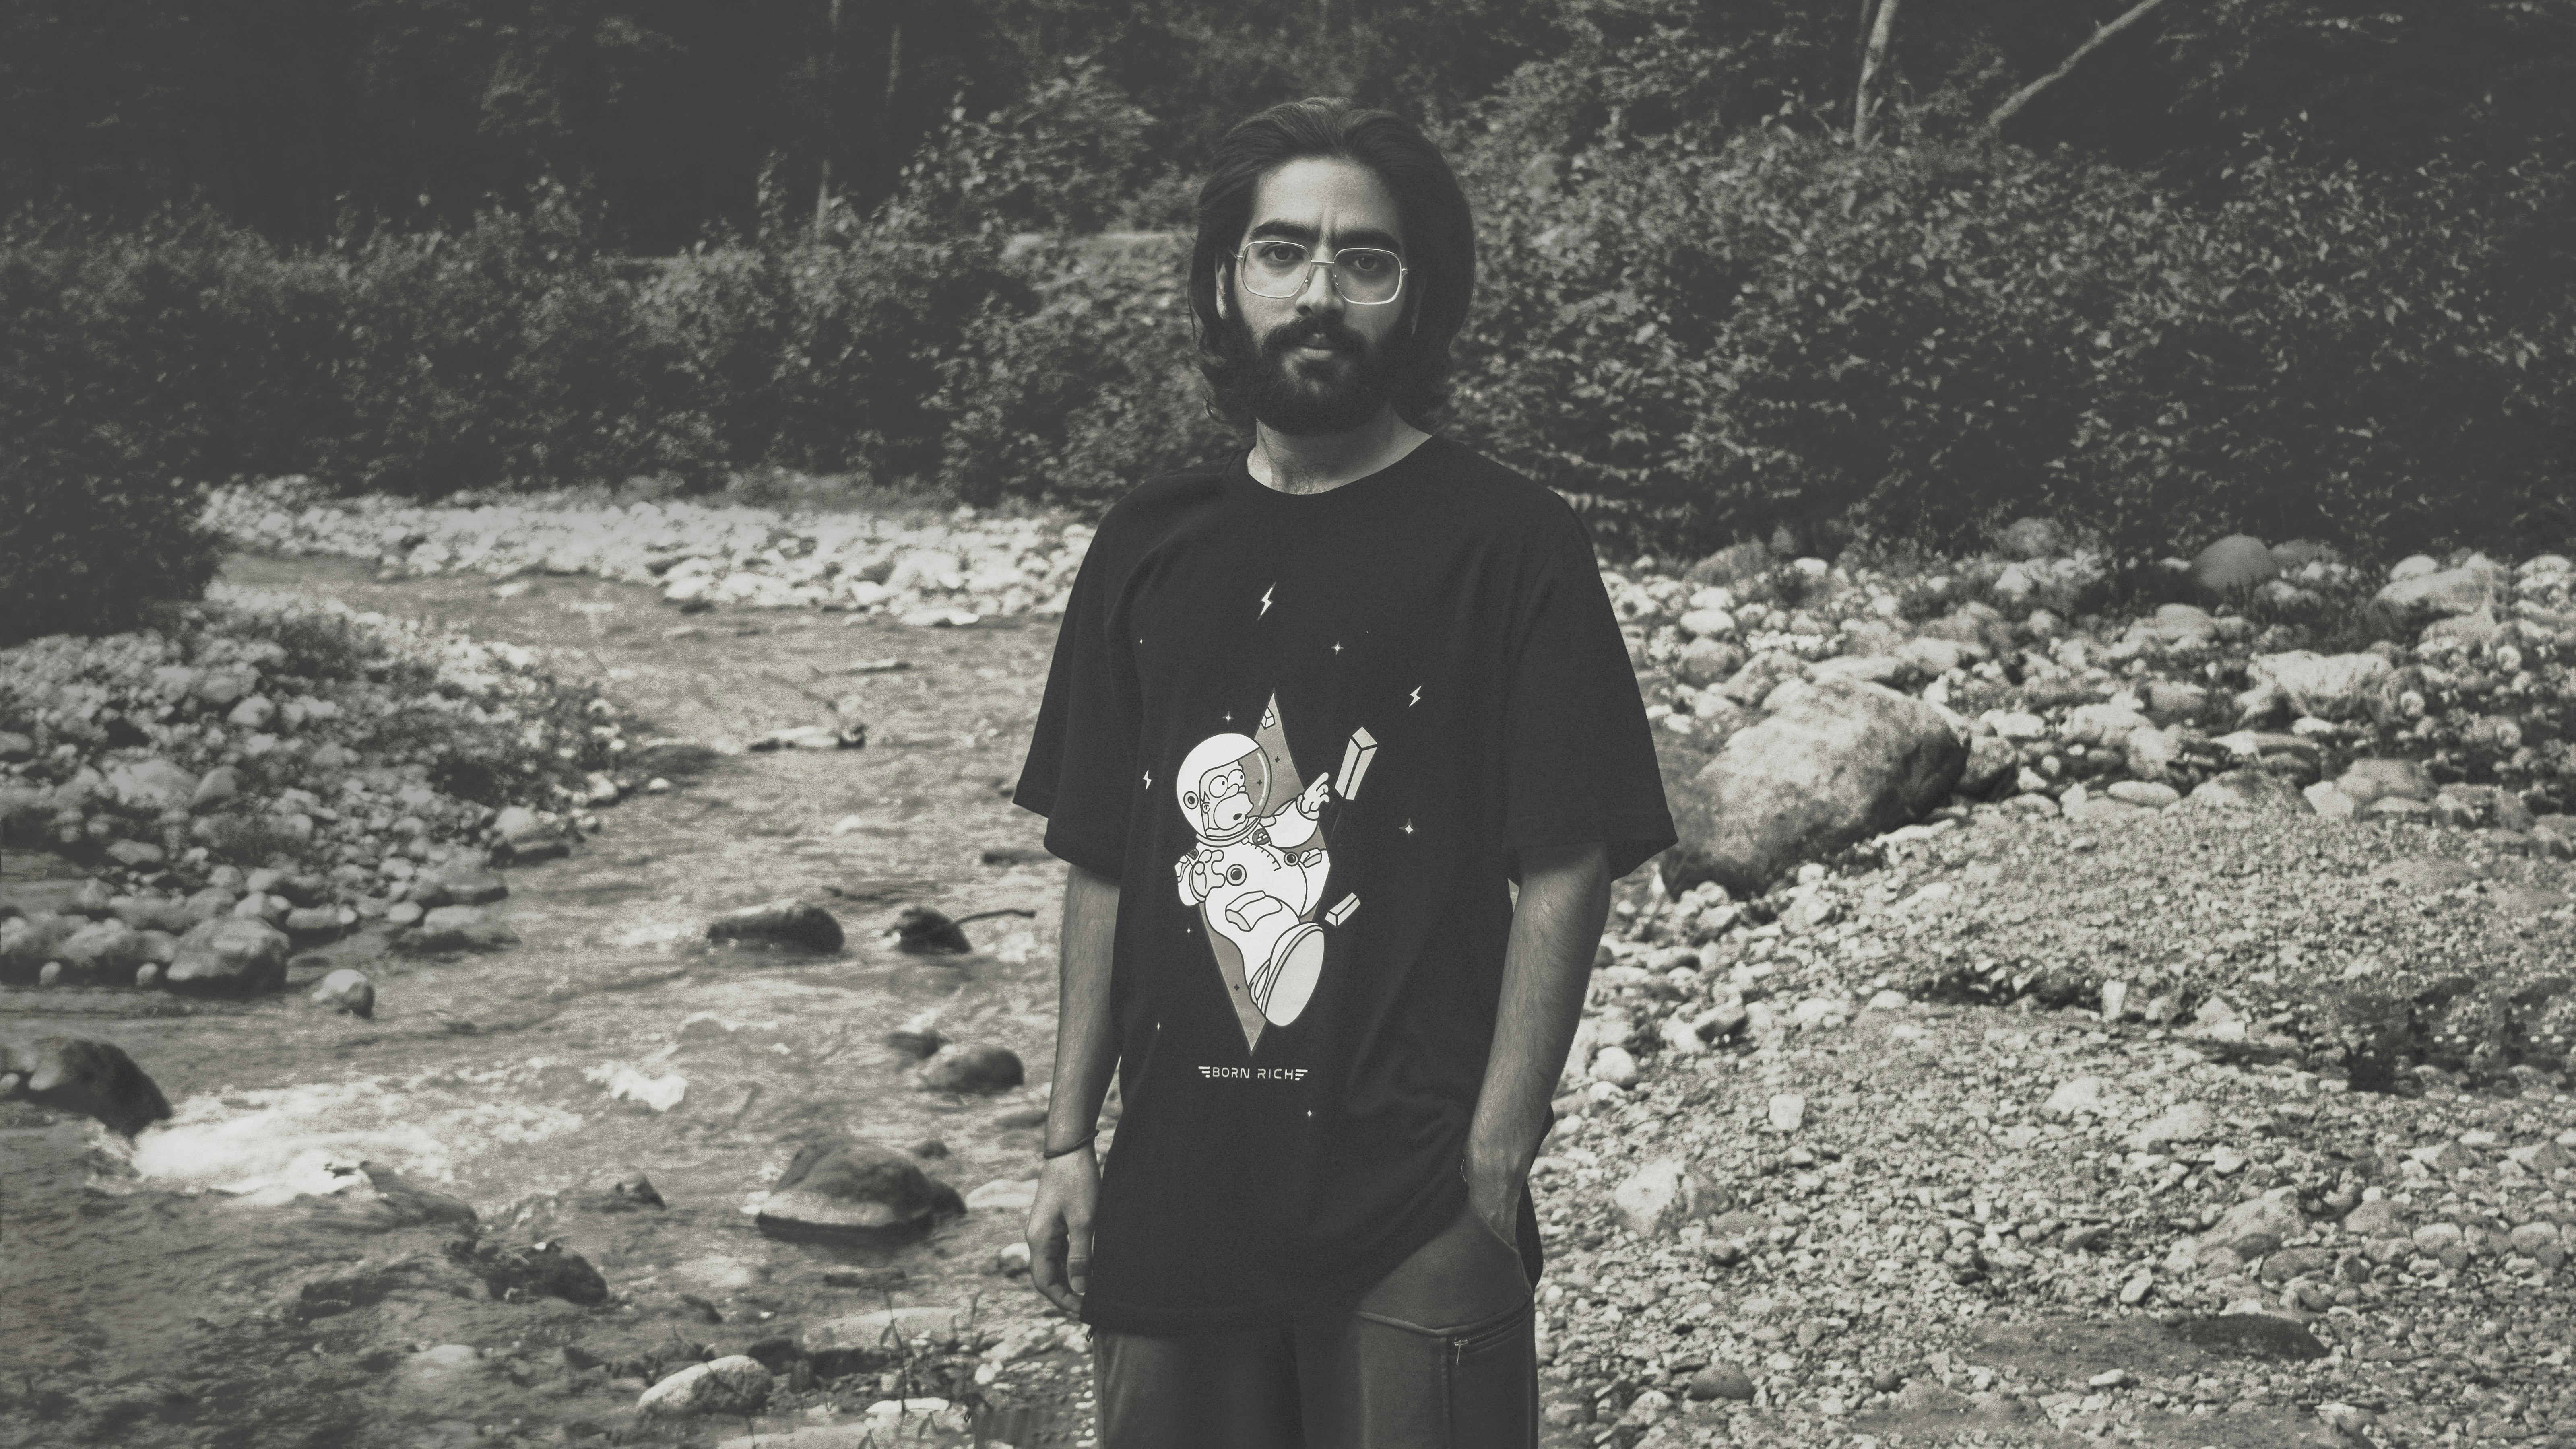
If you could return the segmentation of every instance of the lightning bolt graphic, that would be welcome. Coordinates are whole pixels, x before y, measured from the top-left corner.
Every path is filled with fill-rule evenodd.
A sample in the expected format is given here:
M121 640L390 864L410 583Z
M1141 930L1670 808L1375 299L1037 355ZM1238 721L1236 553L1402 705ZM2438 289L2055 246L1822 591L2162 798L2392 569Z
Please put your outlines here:
M1271 605L1272 596L1275 592L1275 583L1267 589L1262 597L1260 614L1256 617L1264 616Z
M1412 689L1408 702L1408 708L1418 705L1421 695L1422 687L1418 685Z

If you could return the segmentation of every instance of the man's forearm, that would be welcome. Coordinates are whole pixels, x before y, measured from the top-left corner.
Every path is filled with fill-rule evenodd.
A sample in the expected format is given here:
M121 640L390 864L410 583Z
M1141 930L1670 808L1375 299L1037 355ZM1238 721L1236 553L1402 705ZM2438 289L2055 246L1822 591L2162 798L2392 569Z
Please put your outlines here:
M1072 865L1068 870L1061 936L1059 1019L1046 1137L1049 1147L1064 1147L1094 1130L1116 1064L1115 1035L1111 1011L1112 961L1120 885L1115 881Z
M1519 1190L1545 1127L1550 1096L1561 1072L1578 1025L1591 965L1608 912L1610 885L1604 848L1594 846L1525 852L1522 883L1507 944L1496 1029L1469 1136L1466 1164L1471 1186L1488 1191Z

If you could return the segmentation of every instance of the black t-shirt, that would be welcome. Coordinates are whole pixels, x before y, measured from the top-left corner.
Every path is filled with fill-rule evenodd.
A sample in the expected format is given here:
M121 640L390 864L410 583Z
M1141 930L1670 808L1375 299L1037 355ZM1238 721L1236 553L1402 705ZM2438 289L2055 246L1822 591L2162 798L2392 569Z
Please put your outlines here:
M1072 590L1016 802L1048 817L1047 848L1121 884L1112 984L1123 1114L1104 1168L1083 1317L1111 1331L1158 1334L1268 1326L1344 1306L1454 1219L1466 1197L1460 1167L1494 1032L1518 849L1603 842L1621 875L1675 840L1636 681L1586 533L1561 498L1509 470L1436 436L1382 471L1317 495L1267 489L1237 461L1170 474L1141 486L1106 515ZM1535 1280L1538 1231L1524 1203L1520 1245Z

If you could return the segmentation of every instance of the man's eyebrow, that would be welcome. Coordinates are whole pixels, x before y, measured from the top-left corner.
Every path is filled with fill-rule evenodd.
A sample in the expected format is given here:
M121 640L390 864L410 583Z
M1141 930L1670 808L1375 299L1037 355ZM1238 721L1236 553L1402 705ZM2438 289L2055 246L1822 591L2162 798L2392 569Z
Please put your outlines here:
M1248 239L1255 240L1273 238L1298 242L1311 247L1315 244L1318 234L1316 228L1300 223L1283 220L1266 220L1253 226L1248 234ZM1362 227L1341 232L1336 239L1337 246L1373 247L1400 252L1400 244L1394 236L1376 228Z

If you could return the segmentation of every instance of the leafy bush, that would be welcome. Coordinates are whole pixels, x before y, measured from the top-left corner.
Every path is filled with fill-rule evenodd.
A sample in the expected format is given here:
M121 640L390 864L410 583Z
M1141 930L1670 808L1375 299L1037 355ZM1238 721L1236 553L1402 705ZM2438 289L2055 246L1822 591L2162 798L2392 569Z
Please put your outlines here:
M2244 177L2218 206L2192 207L2117 169L1978 143L1853 151L1837 143L1754 135L1711 149L1672 136L1593 156L1570 186L1483 204L1488 286L1465 347L1460 414L1474 441L1577 498L1602 530L1639 548L1694 550L1787 526L1811 549L1867 534L1955 549L2022 513L2094 523L2116 548L2162 550L2236 528L2328 538L2367 554L2432 541L2487 543L2566 537L2571 310L2563 296L2507 308L2501 258L2516 227L2535 226L2546 179L2523 176L2498 200L2459 176L2410 198L2284 168Z
M1015 259L1035 307L997 297L975 316L957 350L944 361L936 408L948 421L941 477L964 500L981 505L1011 495L1088 508L1104 508L1146 478L1221 452L1233 432L1210 415L1192 359L1184 237L1150 235L1045 244Z

